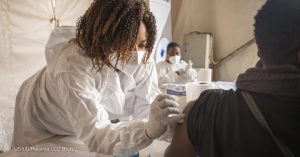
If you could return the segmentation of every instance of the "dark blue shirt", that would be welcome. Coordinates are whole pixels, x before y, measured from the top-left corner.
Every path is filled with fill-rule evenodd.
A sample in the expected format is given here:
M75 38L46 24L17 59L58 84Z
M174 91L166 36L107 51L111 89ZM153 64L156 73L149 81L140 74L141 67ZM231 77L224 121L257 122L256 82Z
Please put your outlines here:
M271 136L257 121L249 109L241 94L240 90L235 91L231 90L224 90L218 89L204 91L195 103L190 111L187 121L187 130L190 140L195 147L200 157L283 157L281 152L274 142ZM251 93L258 107L261 111L273 132L285 145L289 147L294 154L298 157L300 157L300 99L292 99L279 96L268 95L256 93Z

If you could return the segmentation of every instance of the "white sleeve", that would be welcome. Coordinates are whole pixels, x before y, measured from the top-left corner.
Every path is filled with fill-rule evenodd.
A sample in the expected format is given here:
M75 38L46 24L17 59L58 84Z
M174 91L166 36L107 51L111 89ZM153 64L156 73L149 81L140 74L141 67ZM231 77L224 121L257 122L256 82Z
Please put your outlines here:
M137 74L135 75L140 76L135 78L136 83L136 87L134 91L135 96L135 100L133 112L133 119L148 119L149 114L150 106L155 99L157 95L161 94L161 92L158 86L157 74L155 65L153 60L149 60L149 62L146 66L144 65L141 66Z
M158 83L160 87L163 84L167 83L171 83L175 82L176 79L177 81L178 76L175 72L171 71L168 71L163 62L161 62L156 65L156 66L158 78Z
M108 118L108 113L100 103L101 98L101 94L95 87L95 81L92 76L85 75L66 73L62 73L57 76L57 79L60 91L59 92L62 97L61 101L62 107L68 118L73 128L74 132L79 139L83 141L90 151L105 154L112 154L113 149L115 144L119 141L120 130L124 127L128 128L130 135L130 142L135 144L138 149L142 149L151 144L152 140L151 140L146 136L144 128L145 122L141 120L112 124Z
M181 60L180 64L181 62L181 67L184 71L185 69L188 64L183 60Z

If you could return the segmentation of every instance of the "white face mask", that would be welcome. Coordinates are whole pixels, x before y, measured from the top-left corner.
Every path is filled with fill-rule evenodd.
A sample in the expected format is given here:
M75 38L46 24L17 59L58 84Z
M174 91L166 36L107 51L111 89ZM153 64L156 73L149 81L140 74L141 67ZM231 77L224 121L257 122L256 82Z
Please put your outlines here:
M135 64L138 65L142 63L143 58L145 54L145 51L136 51L136 52L133 57L134 61Z
M180 62L181 57L176 55L177 56L171 56L169 59L169 60L172 64L176 64Z
M145 54L145 51L135 51L137 52L132 52L134 53L131 57L128 63L126 64L134 65L138 65L142 63L143 58ZM116 62L116 56L114 53L111 61L111 64L114 66ZM122 61L119 61L117 68L123 69L119 67L123 66L122 65L120 62Z
M134 72L137 68L140 63L141 65L145 52L146 51L138 51L134 52L133 56L131 56L131 58L128 63L123 66L121 65L123 64L119 63L118 64L116 68L130 75L134 73ZM114 56L111 62L112 65L115 65L116 61L116 57Z

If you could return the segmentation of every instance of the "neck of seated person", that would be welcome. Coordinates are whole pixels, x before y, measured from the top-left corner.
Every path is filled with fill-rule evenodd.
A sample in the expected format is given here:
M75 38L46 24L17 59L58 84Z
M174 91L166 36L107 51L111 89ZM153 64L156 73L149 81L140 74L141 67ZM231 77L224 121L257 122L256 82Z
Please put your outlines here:
M290 56L290 57L285 60L283 60L279 62L273 62L263 61L263 68L275 67L278 66L287 64L296 66L299 70L300 68L300 51L299 51L295 53Z

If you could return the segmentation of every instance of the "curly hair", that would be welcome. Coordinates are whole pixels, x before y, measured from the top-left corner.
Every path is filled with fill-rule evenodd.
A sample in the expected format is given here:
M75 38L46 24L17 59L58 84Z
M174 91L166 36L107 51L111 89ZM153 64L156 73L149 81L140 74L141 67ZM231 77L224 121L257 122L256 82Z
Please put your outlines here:
M267 1L258 12L255 18L255 35L256 41L259 51L259 55L263 62L271 64L285 64L289 59L292 55L296 56L295 54L300 48L300 0L267 0Z
M77 23L76 34L76 39L78 44L85 52L87 56L91 58L94 69L95 67L99 71L105 65L115 68L120 61L123 66L128 62L136 45L138 33L141 23L144 23L147 31L147 41L145 46L146 52L143 59L144 64L149 59L156 39L156 23L155 18L149 8L148 4L143 0L95 0L82 17L80 17ZM117 61L115 65L111 65L110 60L115 56Z

